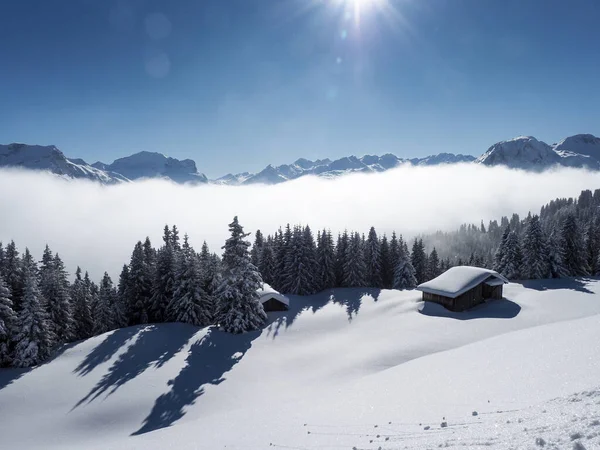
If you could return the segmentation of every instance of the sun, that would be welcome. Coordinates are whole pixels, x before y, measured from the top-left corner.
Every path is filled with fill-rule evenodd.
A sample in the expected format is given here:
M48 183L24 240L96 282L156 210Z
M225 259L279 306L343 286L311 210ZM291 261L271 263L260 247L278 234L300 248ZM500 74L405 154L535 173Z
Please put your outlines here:
M339 5L352 10L352 14L357 25L360 25L361 16L368 13L373 12L373 10L380 10L384 8L387 4L389 0L332 0Z

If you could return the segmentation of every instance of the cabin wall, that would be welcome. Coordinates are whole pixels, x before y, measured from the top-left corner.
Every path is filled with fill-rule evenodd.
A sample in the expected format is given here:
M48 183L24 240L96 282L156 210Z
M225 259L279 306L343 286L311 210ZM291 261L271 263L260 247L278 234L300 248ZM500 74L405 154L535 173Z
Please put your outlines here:
M263 301L263 306L264 310L268 312L273 311L284 311L288 310L288 306L283 303L273 298L272 298L264 302Z
M486 299L502 299L503 297L503 285L495 286L489 286L485 284L483 286L483 297Z
M483 284L479 284L470 290L455 298L453 305L454 311L463 311L472 307L484 301L483 288Z

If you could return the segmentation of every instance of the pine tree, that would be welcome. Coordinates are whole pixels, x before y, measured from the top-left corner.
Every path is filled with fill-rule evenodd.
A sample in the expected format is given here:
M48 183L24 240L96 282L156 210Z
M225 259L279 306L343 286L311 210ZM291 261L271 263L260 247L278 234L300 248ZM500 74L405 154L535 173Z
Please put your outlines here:
M594 220L590 220L587 230L586 237L586 242L588 265L590 269L590 274L597 274L599 267L597 266L597 262L600 255L600 243L598 237L599 230L597 225Z
M24 289L23 279L23 265L15 243L12 241L6 246L4 260L4 270L3 277L10 290L14 309L17 313L19 312Z
M257 267L261 266L260 265L260 259L262 252L265 243L264 238L260 230L257 230L255 234L255 240L250 253L251 255L251 263Z
M365 249L366 273L366 282L369 287L379 288L383 287L382 274L382 263L380 243L374 227L371 227L369 233Z
M417 280L415 274L416 272L409 257L407 247L406 249L404 243L398 246L399 253L395 270L393 284L393 288L402 290L405 289L414 289L417 285Z
M94 324L93 330L96 335L105 333L115 328L116 327L114 315L114 304L117 298L117 293L114 287L111 279L107 272L105 272L101 281L99 289L97 304L93 318Z
M361 238L358 232L355 232L351 237L346 252L343 285L345 287L364 287L366 283L365 279L366 267Z
M336 286L335 253L335 249L332 235L330 231L325 229L320 233L320 237L317 249L317 264L319 276L319 291L333 288Z
M285 293L296 295L310 295L316 292L316 284L314 271L316 264L316 250L312 233L309 227L303 228L295 225L290 243L290 250L286 255L285 274L284 283L282 288Z
M114 324L116 328L126 327L128 324L128 316L129 318L128 309L128 291L127 291L129 284L129 269L128 265L124 264L120 275L117 290L117 295L116 300L113 305L113 310Z
M177 252L181 250L179 234L179 232L175 224L174 226L173 224L172 229L170 236L172 246L175 252Z
M204 241L200 255L200 265L202 278L202 282L201 286L207 298L207 301L211 304L213 319L216 312L216 293L221 280L220 258L215 254L211 254L207 245Z
M128 296L129 307L128 308L130 325L135 325L148 323L152 285L152 279L150 275L150 271L147 265L147 257L145 248L139 240L133 251L129 267L128 284L126 289Z
M164 246L157 251L156 267L153 279L152 294L150 305L149 317L152 322L158 323L166 321L166 310L173 297L175 277L175 252L171 242L169 229L165 226L165 234L163 238L165 242Z
M510 233L510 229L507 225L504 229L499 245L495 253L494 259L493 270L499 273L503 273L504 269L503 264L504 258L506 251L506 243L508 239Z
M47 261L42 261L43 267L40 273L40 288L42 295L46 301L46 309L48 316L50 330L55 340L53 344L58 345L71 341L73 337L73 332L74 322L70 288L68 276L60 256L57 254Z
M341 235L338 234L336 249L336 286L345 286L344 282L345 276L345 267L347 263L347 256L350 239L346 229Z
M181 253L178 262L173 299L168 308L169 316L172 321L186 323L198 326L206 326L212 323L214 318L214 305L202 288L203 277L200 268L200 263L199 259L189 244L187 235L185 235Z
M264 282L272 286L276 283L276 263L273 239L269 236L262 250L258 268L263 278Z
M569 276L586 276L590 274L590 270L586 256L586 250L584 240L576 218L573 213L568 213L565 218L561 230L562 255L565 268Z
M17 323L16 346L15 344L13 366L23 368L39 364L49 357L52 339L48 324L47 316L42 305L40 292L38 286L38 274L34 263L27 250L23 261L27 261L24 265L23 269L24 277L24 288L21 309L18 314Z
M390 247L390 262L391 266L390 279L390 287L392 287L394 281L396 268L398 265L400 256L402 249L402 245L399 244L397 236L394 230L392 234L389 247ZM402 236L400 239L402 240Z
M224 270L223 279L218 291L218 303L217 322L225 331L236 334L261 328L266 323L267 317L258 295L257 291L262 285L262 279L256 267L251 264L249 250L250 243L245 240L248 235L243 232L243 227L239 224L237 215L229 226L231 237L227 239L224 247L223 260Z
M80 267L78 267L75 275L75 279L71 288L71 295L73 306L73 317L74 321L73 334L73 338L76 340L86 339L92 335L93 323L91 312L91 293L88 286L82 277Z
M435 247L434 247L430 254L429 258L427 260L427 279L430 280L437 277L441 274L440 263L437 251Z
M382 282L382 286L387 289L392 288L395 268L392 265L391 259L390 246L386 235L384 234L381 240L380 246L381 260Z
M521 247L517 233L513 231L509 233L508 237L505 244L504 255L501 263L503 268L500 273L509 279L517 279L521 278L522 256L522 252Z
M523 254L523 261L521 271L522 277L526 279L535 279L548 278L550 275L550 270L549 259L546 246L547 244L539 220L539 216L533 215L527 222L522 246Z
M427 256L426 256L422 239L417 240L416 237L413 244L411 258L411 262L415 270L415 275L418 285L426 281L427 281Z
M12 350L13 342L16 336L17 328L17 316L13 309L10 291L7 285L0 274L0 367L8 367L12 360Z
M558 278L567 277L568 275L566 268L564 266L562 255L562 245L560 241L560 235L553 230L550 234L548 241L547 247L548 255L548 259L550 274L552 278Z

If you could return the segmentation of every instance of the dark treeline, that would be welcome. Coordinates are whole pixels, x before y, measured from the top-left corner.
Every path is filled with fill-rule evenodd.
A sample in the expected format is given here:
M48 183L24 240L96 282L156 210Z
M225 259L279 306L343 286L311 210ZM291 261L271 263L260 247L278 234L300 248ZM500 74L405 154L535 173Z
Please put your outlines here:
M76 271L74 281L70 283L62 259L47 246L39 263L35 261L28 249L21 255L13 241L4 248L0 243L0 367L29 367L44 361L62 344L84 339L121 327L151 323L180 322L201 326L219 324L226 332L239 333L263 327L267 317L258 299L257 291L262 285L260 274L250 261L250 245L236 217L229 227L231 236L224 245L222 258L211 252L205 242L197 253L189 243L186 235L180 243L178 228L165 226L162 247L155 249L148 238L135 244L129 264L124 265L117 285L106 272L98 285L78 267Z
M595 275L600 271L600 190L586 190L576 199L557 199L542 207L539 215L529 215L522 220L517 214L483 225L463 225L455 232L424 235L407 242L401 234L378 235L373 226L366 235L353 231L345 231L334 237L329 230L319 230L315 236L309 226L287 226L266 237L257 230L252 250L236 217L229 227L231 235L223 247L222 257L210 252L205 242L197 253L189 243L187 235L180 239L178 228L165 226L162 245L156 250L148 238L135 244L129 263L124 265L116 284L106 272L98 284L78 267L71 284L60 256L47 247L38 263L27 249L21 254L13 241L0 248L0 366L28 367L45 361L58 346L125 326L175 321L201 326L214 324L229 332L238 333L261 328L267 319L256 292L264 281L285 294L308 295L336 287L362 287L411 289L456 265L470 265L494 269L511 279L527 279Z

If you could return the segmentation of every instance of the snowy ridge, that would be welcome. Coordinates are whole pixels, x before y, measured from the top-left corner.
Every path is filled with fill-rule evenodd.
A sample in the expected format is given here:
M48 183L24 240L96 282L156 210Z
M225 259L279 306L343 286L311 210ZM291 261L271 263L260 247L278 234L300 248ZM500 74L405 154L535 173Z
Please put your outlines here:
M477 163L489 166L496 166L500 165L524 170L541 171L559 166L600 170L600 140L591 135L577 135L565 139L559 143L551 146L530 136L522 136L495 144L485 153L476 160Z
M505 299L491 302L464 313L451 313L434 304L421 304L419 292L369 289L336 289L307 297L290 296L290 311L270 314L270 323L263 331L235 335L179 324L150 325L121 329L68 346L55 359L32 370L0 370L0 435L6 448L86 450L98 449L229 448L375 449L428 448L542 448L591 449L600 447L600 365L600 345L590 345L600 339L600 280L561 279L506 285Z

